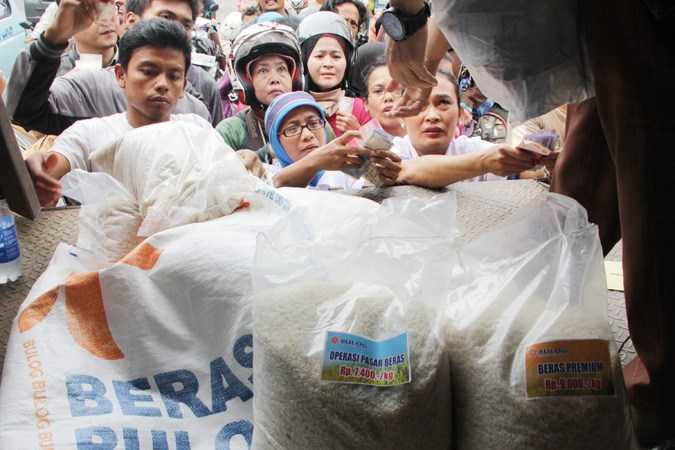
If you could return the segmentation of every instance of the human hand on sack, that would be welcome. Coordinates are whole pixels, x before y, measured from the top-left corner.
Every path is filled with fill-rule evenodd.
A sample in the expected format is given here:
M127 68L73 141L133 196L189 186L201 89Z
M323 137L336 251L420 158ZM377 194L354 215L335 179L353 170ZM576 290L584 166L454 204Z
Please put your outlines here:
M409 117L417 115L425 109L429 103L429 98L432 88L406 88L403 92L402 96L398 99L392 108L392 110L386 114L392 117ZM391 92L399 90L402 86L396 81L392 80L387 87L387 91Z
M60 171L60 167L63 163L56 153L46 153L40 152L30 156L25 162L34 184L41 207L50 207L54 206L61 196L61 185L57 178L55 172Z
M336 116L336 128L340 131L345 132L351 130L359 130L360 126L361 126L357 118L353 115L348 113L344 113L340 111L337 111Z
M539 164L541 156L525 150L503 145L495 145L482 154L480 158L480 167L484 173L492 173L499 176L507 176L515 173L519 173L533 168Z
M361 139L361 134L357 131L347 131L346 133L327 144L313 151L304 159L311 158L311 162L316 166L317 170L341 170L345 168L355 167L359 167L365 162L361 157L369 158L374 151L359 147L354 147L348 144L354 139Z
M396 184L397 180L402 169L402 162L400 157L394 153L389 151L374 150L369 157L370 162L377 170L379 174L385 182L385 185L391 185Z
M243 149L236 152L239 157L247 170L253 175L259 178L264 178L265 174L265 170L258 156L253 150Z
M44 36L47 41L55 45L64 45L68 43L69 39L77 33L89 27L98 17L102 8L109 4L114 7L113 2L98 0L62 0L50 25L45 31Z
M391 77L401 83L405 88L429 88L436 85L437 81L425 65L428 29L426 24L416 32L404 40L398 42L391 39L387 39L385 54L388 67Z

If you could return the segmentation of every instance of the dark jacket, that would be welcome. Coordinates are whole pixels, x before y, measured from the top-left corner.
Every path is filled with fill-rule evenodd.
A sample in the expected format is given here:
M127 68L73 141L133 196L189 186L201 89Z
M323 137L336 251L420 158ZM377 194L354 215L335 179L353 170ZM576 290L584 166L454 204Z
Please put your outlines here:
M216 83L212 76L199 67L192 65L188 68L186 91L187 92L204 103L211 117L210 122L215 126L223 119L222 104ZM75 42L71 42L66 50L61 56L61 62L56 77L60 77L69 73L76 66L76 61L80 59L80 54ZM111 63L108 67L114 66L118 60L117 51Z
M65 48L57 48L46 42L42 35L18 56L13 68L7 92L7 109L10 116L16 123L30 130L36 130L46 134L59 134L78 120L96 117L102 117L126 111L127 105L125 93L118 85L112 69L96 71L80 71L56 78L61 62L61 56ZM211 117L205 105L193 96L187 93L177 104L174 113L194 113L211 122Z
M211 117L210 121L214 127L223 119L222 104L218 88L217 83L213 77L203 69L195 65L191 65L188 70L187 75L187 82L186 91L203 102L209 112Z

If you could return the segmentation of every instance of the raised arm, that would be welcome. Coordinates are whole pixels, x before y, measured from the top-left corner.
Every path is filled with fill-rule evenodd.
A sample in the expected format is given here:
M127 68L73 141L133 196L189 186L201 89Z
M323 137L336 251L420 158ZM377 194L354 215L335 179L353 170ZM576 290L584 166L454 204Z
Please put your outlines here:
M429 96L432 86L425 86L407 85L404 83L399 83L399 79L394 77L388 89L393 90L399 89L401 86L405 87L404 95L397 101L389 115L399 117L407 117L416 115L427 106ZM435 75L442 59L449 49L449 44L445 36L435 22L433 17L430 17L427 23L428 31L427 43L425 48L423 61L415 63L421 65L430 74ZM390 72L392 65L398 64L392 58L388 61ZM387 46L395 46L400 44L390 41ZM399 69L404 70L405 66Z
M15 63L8 88L7 101L8 112L14 121L28 129L34 129L47 134L59 134L76 121L86 117L70 115L68 111L62 111L54 108L50 103L50 89L56 77L61 61L61 55L66 48L69 40L74 34L90 26L96 16L97 0L62 0L55 16L50 25L29 48L21 53Z

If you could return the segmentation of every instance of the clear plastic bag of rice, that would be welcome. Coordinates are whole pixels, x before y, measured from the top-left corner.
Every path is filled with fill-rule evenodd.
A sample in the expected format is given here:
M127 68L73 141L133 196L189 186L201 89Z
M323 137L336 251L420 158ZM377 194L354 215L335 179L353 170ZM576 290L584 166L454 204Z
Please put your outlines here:
M526 213L463 248L450 281L453 286L447 311L450 325L449 346L452 375L454 449L464 450L519 450L523 449L594 450L601 448L616 450L636 448L620 364L609 327L603 258L596 226L589 223L584 209L571 199L551 194L527 208Z
M390 199L371 212L348 218L333 217L323 229L315 229L311 216L318 214L315 210L289 217L275 229L259 236L254 267L253 319L254 323L254 409L255 427L252 448L258 450L395 450L420 449L447 450L450 442L450 379L445 326L439 299L447 289L447 261L452 258L452 238L455 234L455 195L447 192L426 201L415 199Z
M422 304L413 305L400 301L393 291L383 286L360 283L346 284L302 282L265 291L254 296L254 382L256 393L254 400L255 429L252 449L314 450L318 449L403 450L420 448L446 450L450 441L449 415L449 363L438 332L434 332L434 312Z

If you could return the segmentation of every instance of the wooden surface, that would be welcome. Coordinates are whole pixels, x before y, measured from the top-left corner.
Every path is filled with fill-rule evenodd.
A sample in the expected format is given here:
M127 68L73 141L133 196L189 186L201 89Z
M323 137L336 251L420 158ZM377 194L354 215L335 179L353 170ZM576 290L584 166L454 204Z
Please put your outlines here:
M16 281L0 286L0 367L4 363L5 351L11 331L12 323L22 302L24 301L36 279L44 272L50 261L55 249L60 242L74 244L77 240L79 208L69 208L67 209L44 210L37 220L30 221L17 216L16 220L22 260L22 277Z

